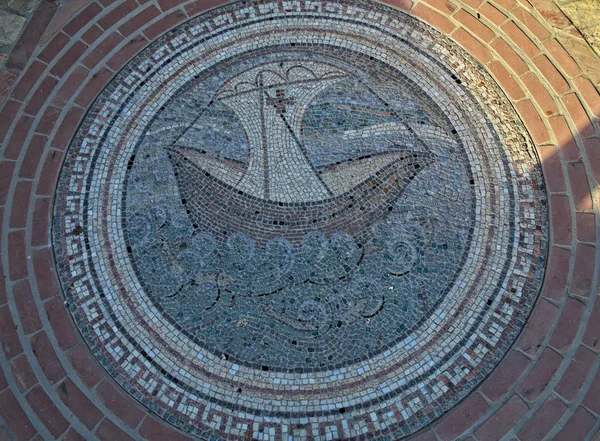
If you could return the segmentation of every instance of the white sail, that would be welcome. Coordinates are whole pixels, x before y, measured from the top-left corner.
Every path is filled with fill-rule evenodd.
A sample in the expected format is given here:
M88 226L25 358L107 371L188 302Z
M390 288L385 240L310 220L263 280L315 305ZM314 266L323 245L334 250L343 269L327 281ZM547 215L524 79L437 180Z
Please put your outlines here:
M217 92L215 99L227 105L239 118L247 134L250 151L248 168L235 187L246 193L262 199L289 203L319 201L334 195L322 180L314 167L307 158L299 136L304 115L314 97L329 86L347 77L346 73L337 68L324 63L305 61L302 67L285 63L270 63L258 66L228 80Z

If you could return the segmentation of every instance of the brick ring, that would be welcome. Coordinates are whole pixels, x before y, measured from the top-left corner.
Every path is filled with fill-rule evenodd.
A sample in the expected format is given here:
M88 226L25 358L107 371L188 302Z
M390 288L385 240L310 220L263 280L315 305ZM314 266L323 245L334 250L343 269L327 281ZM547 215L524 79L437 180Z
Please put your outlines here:
M126 65L136 55L178 36L160 37L188 20L186 32L233 7L199 2L144 4L129 1L71 6L54 15L57 6L43 2L30 23L49 28L39 44L27 45L29 27L21 40L25 58L12 57L8 64L22 69L2 108L4 140L0 165L1 210L3 216L2 259L6 285L0 291L1 342L3 374L0 378L0 429L16 439L186 439L191 434L208 436L212 433L244 439L274 439L285 432L267 420L254 427L232 417L230 427L239 426L237 432L216 430L226 426L227 415L211 416L202 426L176 412L152 403L152 388L145 398L95 350L85 332L100 329L77 322L77 295L72 290L77 278L66 253L53 256L71 210L69 194L62 192L77 166L74 161L93 120L109 116L100 104L138 66ZM598 428L600 381L597 376L600 309L597 304L596 226L599 138L600 97L594 71L568 53L571 49L547 20L561 23L544 2L533 5L512 0L475 2L406 1L389 2L404 13L435 28L464 49L499 85L524 124L534 157L537 153L547 189L550 228L545 280L532 312L525 308L514 332L523 331L511 347L514 336L506 337L507 347L497 355L503 359L488 377L495 360L469 388L461 383L460 392L449 405L427 410L404 401L392 417L402 428L387 430L386 411L366 420L367 436L378 433L421 440L479 439L592 439ZM289 435L303 439L359 437L360 422L353 431L341 422L355 416L352 404L340 407L331 402L339 420L306 430L303 421L291 419ZM273 118L292 120L303 98L293 87L273 79ZM330 314L311 299L299 312L302 316L285 335L329 332L310 317ZM331 67L316 56L310 75L303 73L303 84L316 84L315 72L333 69L328 78L351 70L345 63ZM285 261L286 246L270 237L256 242L257 255L267 250ZM381 310L377 294L370 300L360 300L364 319L376 324ZM401 258L413 261L415 251L409 237L420 234L409 229L400 236ZM305 243L291 233L282 233L300 261ZM202 286L235 292L235 284L222 276ZM211 364L239 365L246 355L227 351L225 361L215 359ZM223 85L216 95L224 110L231 95ZM346 343L330 332L332 354ZM357 235L354 242L379 240L375 226L367 238ZM416 175L414 187L425 186L426 167ZM261 375L279 378L274 360ZM541 219L532 224L546 231L541 216L532 212L522 218ZM223 239L224 251L248 243ZM437 113L425 103L419 111L430 118ZM308 295L306 289L286 286L296 296ZM68 235L78 237L80 224L73 223ZM376 105L390 105L384 100L368 107L383 119ZM292 62L289 53L271 71ZM445 148L441 142L431 158L440 158ZM144 348L137 352L148 363L152 358ZM544 256L543 235L538 235L540 247L537 256ZM240 329L252 324L250 318L239 319ZM290 193L272 197L282 201L296 197ZM240 193L258 191L238 183ZM187 155L206 169L206 160ZM329 189L336 183L322 173ZM290 329L289 318L277 316L281 321ZM414 141L426 135L403 135ZM343 282L345 291L359 285ZM411 420L411 411L421 419L418 424ZM187 150L178 140L178 155ZM372 282L355 289L374 289ZM196 259L192 253L176 259ZM418 225L410 218L401 225ZM197 81L200 88L211 78ZM409 189L400 197L410 198Z

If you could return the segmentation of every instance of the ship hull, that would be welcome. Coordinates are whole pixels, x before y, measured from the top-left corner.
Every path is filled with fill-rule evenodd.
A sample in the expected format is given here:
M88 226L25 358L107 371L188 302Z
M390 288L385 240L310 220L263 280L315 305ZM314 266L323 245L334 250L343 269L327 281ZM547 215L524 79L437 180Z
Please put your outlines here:
M380 170L372 176L341 195L320 201L294 204L264 200L245 193L215 177L190 160L180 151L174 149L169 151L169 157L172 163L182 200L194 228L212 233L219 243L223 243L234 233L240 233L251 237L257 245L262 247L272 239L284 237L296 248L301 246L303 236L311 232L322 232L327 238L338 232L348 233L360 242L368 239L370 225L389 214L393 209L394 204L410 183L432 160L431 153L407 153Z

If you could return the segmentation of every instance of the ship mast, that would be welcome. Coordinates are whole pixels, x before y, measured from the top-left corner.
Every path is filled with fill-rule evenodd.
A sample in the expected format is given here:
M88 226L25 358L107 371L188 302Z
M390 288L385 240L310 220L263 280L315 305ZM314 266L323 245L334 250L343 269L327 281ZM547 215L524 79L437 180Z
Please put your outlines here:
M308 159L302 143L299 137L305 113L315 96L328 87L347 77L346 73L328 64L303 60L301 65L296 62L274 62L257 66L229 80L217 91L215 99L226 105L238 116L247 134L250 152L248 168L236 186L241 191L262 199L290 203L297 203L317 201L329 198L332 194Z

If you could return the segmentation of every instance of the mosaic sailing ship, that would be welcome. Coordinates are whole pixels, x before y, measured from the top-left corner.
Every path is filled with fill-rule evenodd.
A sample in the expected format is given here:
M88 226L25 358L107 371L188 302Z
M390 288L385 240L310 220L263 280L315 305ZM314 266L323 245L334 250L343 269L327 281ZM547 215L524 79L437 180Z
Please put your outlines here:
M337 82L348 78L349 74L337 67L325 63L306 61L301 64L281 62L259 65L232 78L220 87L211 103L221 102L230 108L242 122L249 143L249 159L247 167L236 162L217 159L203 151L175 145L169 149L183 201L194 227L212 233L222 241L233 231L248 235L264 246L271 238L284 237L297 247L307 232L318 231L330 236L341 230L358 238L376 221L390 212L395 202L418 173L434 160L434 156L421 141L421 152L397 146L391 152L369 155L317 168L308 160L301 135L303 118L311 101L322 91ZM417 134L399 118L393 129L405 132L418 141ZM212 220L219 215L218 224ZM392 129L388 123L384 130Z

